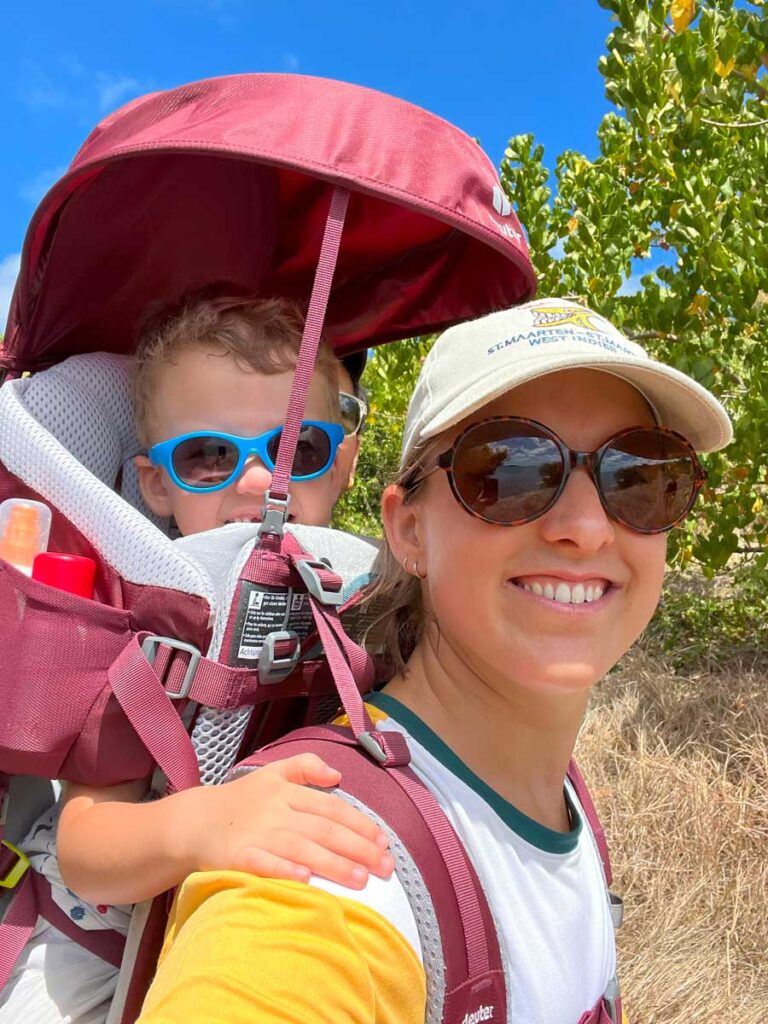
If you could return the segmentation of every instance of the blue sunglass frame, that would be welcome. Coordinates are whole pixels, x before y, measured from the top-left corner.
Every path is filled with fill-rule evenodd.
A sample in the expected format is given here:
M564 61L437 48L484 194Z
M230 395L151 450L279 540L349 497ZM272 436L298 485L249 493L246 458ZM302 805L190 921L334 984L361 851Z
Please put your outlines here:
M164 468L176 486L190 493L215 493L231 485L242 473L248 458L255 453L267 469L274 471L275 465L268 452L268 444L284 430L282 425L250 438L217 431L197 431L176 436L152 446L147 453L152 464ZM220 483L206 487L196 487L185 482L177 475L173 462L173 455L180 444L196 438L212 438L226 441L234 445L238 453L238 461L232 473ZM320 428L329 438L329 456L324 466L314 473L305 475L291 475L291 481L302 482L316 479L328 472L335 460L338 449L346 436L342 425L321 421L304 420L300 426Z

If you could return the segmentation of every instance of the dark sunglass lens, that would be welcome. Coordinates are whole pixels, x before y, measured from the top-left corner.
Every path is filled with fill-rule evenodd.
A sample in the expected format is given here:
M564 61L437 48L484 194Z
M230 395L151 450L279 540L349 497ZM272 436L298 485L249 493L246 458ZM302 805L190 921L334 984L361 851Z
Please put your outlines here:
M238 451L234 444L223 439L201 435L181 442L173 451L173 466L177 476L184 483L196 489L204 490L219 485L234 473L238 463Z
M323 470L328 464L330 460L331 443L329 435L322 428L305 424L301 428L293 464L291 478L296 480L313 475ZM270 440L267 447L268 454L274 465L277 455L282 431Z
M362 411L360 406L353 396L341 392L339 395L340 417L341 425L346 435L355 434L360 426Z
M528 521L542 514L555 498L563 478L563 460L557 444L536 425L522 421L492 420L469 430L458 443L453 459L453 478L456 491L467 508L487 521L503 524L510 524Z
M600 461L598 475L606 507L621 521L630 527L643 532L663 532L678 523L688 512L696 493L696 467L691 450L680 440L659 430L647 429L632 432L619 438L605 450Z

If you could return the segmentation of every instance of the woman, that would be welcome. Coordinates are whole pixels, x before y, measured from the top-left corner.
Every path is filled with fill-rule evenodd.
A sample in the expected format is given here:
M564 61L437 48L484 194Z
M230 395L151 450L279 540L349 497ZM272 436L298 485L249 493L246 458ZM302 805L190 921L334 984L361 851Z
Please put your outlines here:
M651 359L603 318L571 302L542 300L453 328L439 339L425 362L408 412L399 479L385 491L381 507L387 541L379 561L378 597L387 600L384 623L397 672L389 684L370 700L380 729L396 729L407 734L413 767L438 799L468 850L494 912L507 976L508 1020L526 1024L579 1024L611 985L616 971L613 933L598 852L576 795L564 779L591 687L629 648L650 619L660 597L668 532L686 516L705 477L694 452L727 445L732 433L726 412L710 394L684 375ZM415 1024L426 1019L426 974L434 968L422 951L400 879L372 879L361 894L319 880L310 887L228 873L192 876L184 885L175 909L166 951L141 1018L142 1023L274 1021Z

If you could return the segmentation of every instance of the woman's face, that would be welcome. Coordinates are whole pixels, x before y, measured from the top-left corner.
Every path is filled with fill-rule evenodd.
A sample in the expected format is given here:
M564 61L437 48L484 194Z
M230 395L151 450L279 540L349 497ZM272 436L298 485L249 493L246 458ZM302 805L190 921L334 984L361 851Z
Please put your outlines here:
M451 653L486 680L540 689L582 690L592 685L624 654L650 620L660 595L665 563L665 535L639 535L611 520L604 511L593 483L584 468L573 471L559 500L546 514L531 523L509 527L490 525L468 514L452 496L446 472L432 472L409 507L413 513L412 529L421 573L426 572L425 599L439 627L439 645L449 644ZM549 427L574 450L593 451L614 433L626 427L655 424L649 406L634 388L608 373L591 370L566 370L529 382L484 407L446 435L435 452L446 450L463 427L491 416L512 415L535 419ZM571 604L572 596L581 597L579 585L598 599ZM435 626L429 626L426 637L437 638Z

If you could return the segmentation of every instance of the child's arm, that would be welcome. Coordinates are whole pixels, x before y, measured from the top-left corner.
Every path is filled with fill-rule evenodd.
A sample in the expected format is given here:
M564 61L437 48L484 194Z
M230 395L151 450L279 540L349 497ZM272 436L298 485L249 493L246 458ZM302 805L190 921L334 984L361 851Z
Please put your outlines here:
M137 803L148 787L144 781L103 789L68 784L56 839L60 870L66 885L89 903L128 904L151 898L178 884L192 871L221 869L240 870L270 877L307 881L312 872L353 888L363 888L370 872L387 878L393 868L386 835L375 823L341 799L307 787L331 787L339 783L341 774L310 753L281 760L224 785L198 787L147 803Z

